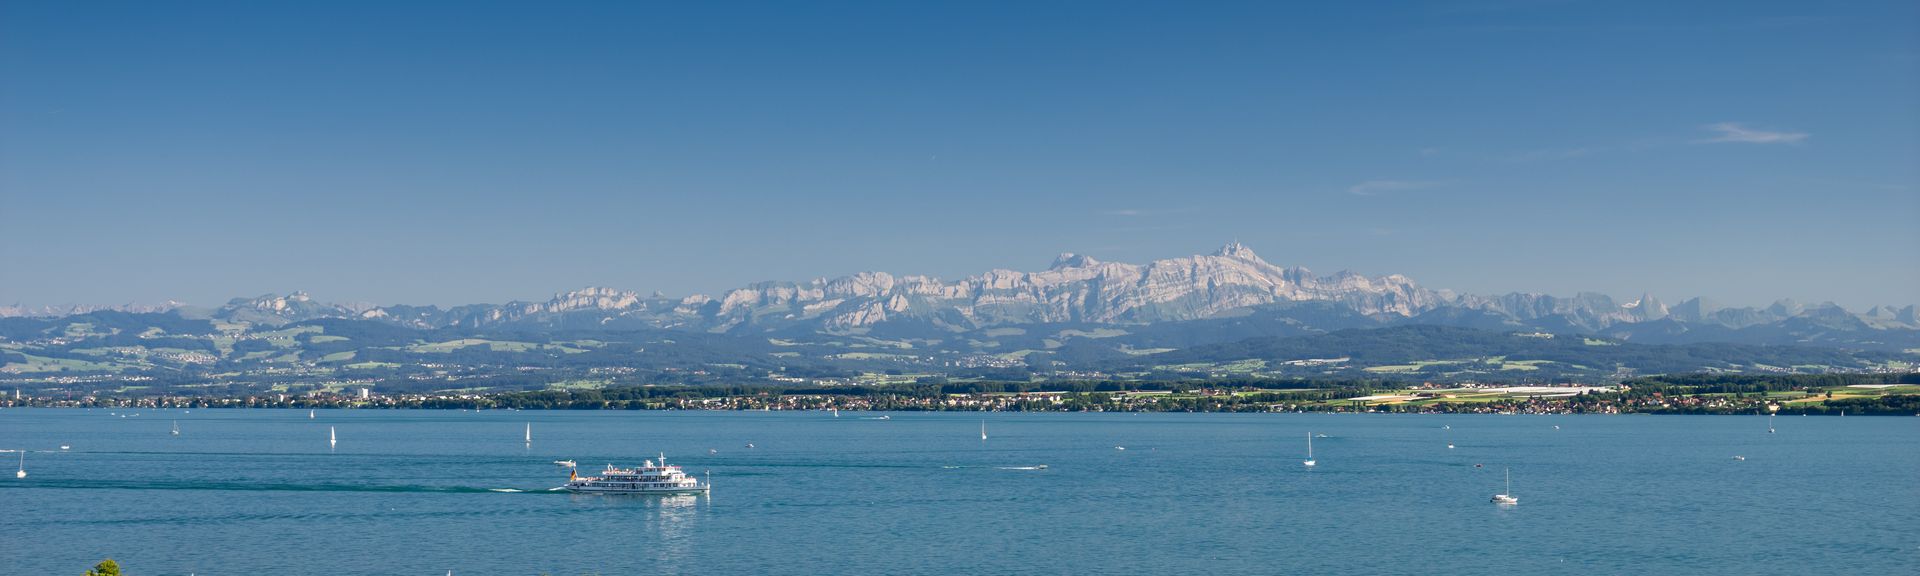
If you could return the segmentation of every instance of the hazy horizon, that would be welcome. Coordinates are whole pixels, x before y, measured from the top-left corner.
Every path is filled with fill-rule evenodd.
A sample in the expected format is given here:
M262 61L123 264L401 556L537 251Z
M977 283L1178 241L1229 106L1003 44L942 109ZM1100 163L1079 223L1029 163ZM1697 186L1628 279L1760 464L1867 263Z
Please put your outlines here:
M218 308L232 300L269 296L286 296L304 292L319 302L381 306L411 305L448 307L471 304L503 304L515 301L543 301L569 292L591 288L607 288L646 294L656 292L676 298L700 295L719 297L729 290L747 287L743 284L711 290L678 293L615 285L585 285L557 288L546 293L467 301L383 301L336 298L328 294L298 287L252 294L234 294L224 298L202 302L173 299L153 301L28 303L15 302L6 304L29 307L54 306L154 306L172 303L195 307ZM1630 302L1649 294L1670 306L1697 297L1719 306L1730 307L1765 307L1783 300L1792 300L1804 305L1827 303L1833 301L1784 297L1758 302L1734 302L1708 294L1670 295L1646 292L1615 294L1585 290L1577 292L1551 293L1547 295L1565 297L1583 293L1602 293L1623 303ZM982 270L960 276L904 273L882 270L860 270L842 274L796 278L769 278L762 281L804 283L823 278L828 279L866 272L882 272L900 276L924 275L952 281L989 272ZM1880 302L1854 306L1833 302L1856 312L1862 312L1874 306L1903 306L1920 305L1920 301ZM1047 269L1051 261L1042 261L1032 266L1001 266L994 269L1035 272ZM1324 277L1353 270L1312 270L1315 275ZM1099 255L1067 251L1053 256L1070 253L1088 256L1104 262L1116 261ZM1445 286L1436 286L1421 282L1422 287L1437 290L1448 290L1463 294L1468 293ZM1210 249L1204 250L1163 259L1213 253ZM1268 260L1263 253L1261 258L1279 267L1292 267L1288 264ZM1522 291L1472 293L1493 296ZM1393 273L1364 273L1375 278ZM1129 264L1146 265L1148 261L1129 262ZM1258 247L1247 246L1258 253Z
M1833 301L1851 309L1920 303L1920 175L1920 46L1915 3L1670 5L1666 3L1476 2L1290 6L1271 4L756 4L713 6L450 4L14 4L0 14L0 303L28 305L184 302L215 307L231 298L304 290L324 301L444 305L535 300L588 285L681 295L871 271L955 279L997 268L1040 271L1060 251L1134 263L1204 253L1237 238L1275 265L1409 277L1429 288L1476 294L1597 292L1628 300L1647 292L1671 303L1699 295L1730 306Z

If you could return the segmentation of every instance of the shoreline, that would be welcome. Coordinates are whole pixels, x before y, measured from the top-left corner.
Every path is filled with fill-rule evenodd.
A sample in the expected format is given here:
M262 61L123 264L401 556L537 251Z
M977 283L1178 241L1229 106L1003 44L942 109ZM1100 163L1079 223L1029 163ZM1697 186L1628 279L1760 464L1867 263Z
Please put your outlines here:
M376 393L371 386L351 389L204 396L173 389L150 395L93 394L61 397L21 395L0 398L0 408L18 406L109 408L199 408L539 410L880 411L1029 412L1285 412L1481 414L1549 414L1856 415L1920 416L1920 377L1909 375L1873 377L1845 376L1766 376L1693 374L1637 378L1610 385L1395 385L1379 382L1288 380L1261 381L1079 382L984 382L834 387L800 386L646 386L614 388Z

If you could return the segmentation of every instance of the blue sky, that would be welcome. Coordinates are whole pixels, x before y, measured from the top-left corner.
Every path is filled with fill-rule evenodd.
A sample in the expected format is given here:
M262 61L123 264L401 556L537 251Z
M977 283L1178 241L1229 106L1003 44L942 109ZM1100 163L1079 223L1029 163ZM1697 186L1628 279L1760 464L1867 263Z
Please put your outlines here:
M1237 238L1276 264L1410 276L1431 287L1481 293L1589 291L1760 304L1784 297L1849 305L1920 303L1920 3L1478 1L1385 3L1000 2L563 3L4 2L0 16L0 303L222 302L234 296L305 289L323 300L437 304L536 299L584 285L709 294L749 282L878 270L957 277L993 268L1040 269L1063 250L1134 262L1210 251Z

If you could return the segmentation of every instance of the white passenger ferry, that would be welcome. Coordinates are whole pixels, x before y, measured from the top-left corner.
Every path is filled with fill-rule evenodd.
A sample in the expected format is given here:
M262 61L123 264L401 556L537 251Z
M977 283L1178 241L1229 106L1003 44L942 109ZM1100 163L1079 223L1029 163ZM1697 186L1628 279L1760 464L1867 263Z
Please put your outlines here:
M643 494L704 494L709 492L710 484L686 475L679 466L666 465L663 453L658 461L646 461L639 467L628 469L617 468L609 464L600 476L582 477L576 472L570 472L569 482L563 488L573 492Z

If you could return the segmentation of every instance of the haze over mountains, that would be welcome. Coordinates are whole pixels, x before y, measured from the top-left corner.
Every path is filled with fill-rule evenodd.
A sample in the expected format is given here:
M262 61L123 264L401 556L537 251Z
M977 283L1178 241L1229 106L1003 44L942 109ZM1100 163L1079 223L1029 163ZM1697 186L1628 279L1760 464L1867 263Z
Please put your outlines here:
M911 328L939 333L1036 324L1146 325L1260 316L1271 319L1275 335L1411 324L1427 324L1499 330L1600 334L1637 342L1724 342L1825 344L1896 349L1913 345L1901 331L1920 330L1920 315L1914 306L1881 306L1855 313L1830 303L1805 305L1785 299L1765 308L1715 306L1709 299L1695 298L1670 305L1648 294L1627 303L1592 292L1563 297L1536 294L1474 295L1427 288L1400 274L1372 277L1346 272L1321 277L1304 268L1274 266L1240 243L1231 243L1210 254L1135 264L1101 261L1085 255L1062 254L1044 271L994 270L955 281L873 272L803 282L765 281L718 294L675 297L596 287L562 293L547 301L441 307L326 304L304 293L235 299L215 310L198 310L178 305L124 308L34 309L0 306L0 316L59 316L101 309L146 312L173 310L180 314L271 326L326 317L371 320L419 329L665 329L728 333L752 332L854 334L880 327Z
M385 391L488 390L650 384L820 384L1119 379L1271 378L1284 377L1442 381L1608 381L1642 374L1711 371L1774 373L1907 372L1920 365L1920 321L1913 306L1850 312L1832 304L1804 305L1783 301L1764 308L1721 308L1696 298L1670 306L1648 295L1625 303L1600 294L1469 296L1423 287L1403 276L1321 275L1271 264L1236 242L1210 254L1127 265L1066 253L1041 272L996 270L957 280L872 272L804 282L763 282L718 294L675 297L602 288L577 289L544 301L450 307L327 303L302 293L235 299L218 308L10 310L0 320L0 384L59 393L164 390L196 392L333 391L352 385Z

